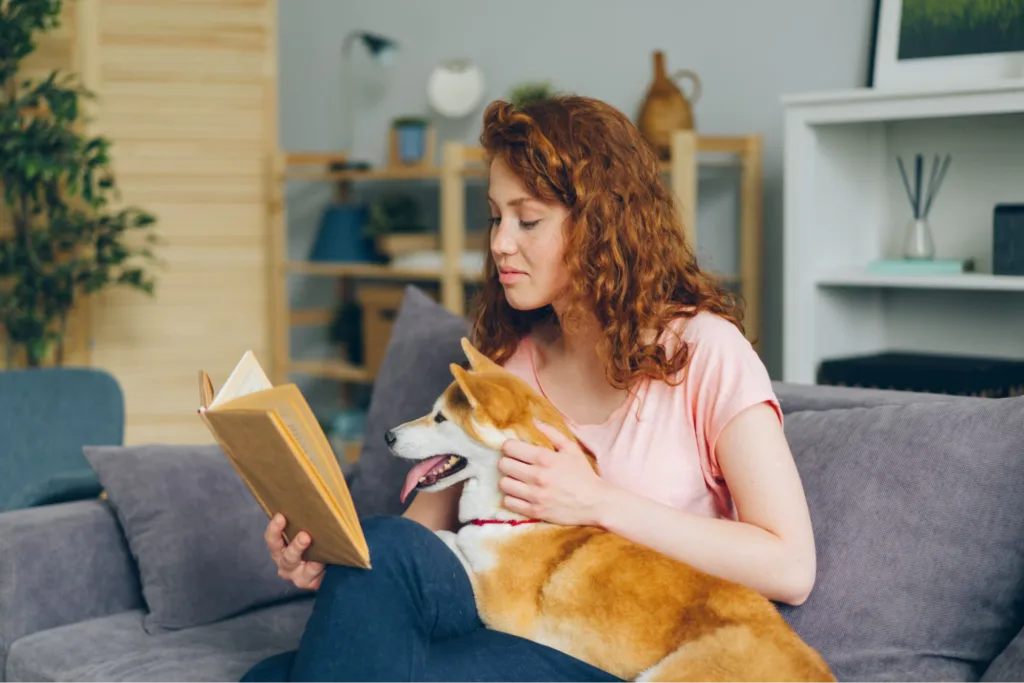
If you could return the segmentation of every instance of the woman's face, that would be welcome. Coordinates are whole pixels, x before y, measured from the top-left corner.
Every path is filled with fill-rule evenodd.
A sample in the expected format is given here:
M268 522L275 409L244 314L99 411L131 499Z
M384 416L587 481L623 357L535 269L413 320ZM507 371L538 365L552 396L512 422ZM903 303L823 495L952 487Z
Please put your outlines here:
M502 161L496 160L491 163L489 184L490 226L490 247L507 300L512 307L521 310L532 310L554 303L563 293L568 283L568 272L563 260L564 243L563 226L569 215L568 209L558 203L550 204L531 197L521 182Z

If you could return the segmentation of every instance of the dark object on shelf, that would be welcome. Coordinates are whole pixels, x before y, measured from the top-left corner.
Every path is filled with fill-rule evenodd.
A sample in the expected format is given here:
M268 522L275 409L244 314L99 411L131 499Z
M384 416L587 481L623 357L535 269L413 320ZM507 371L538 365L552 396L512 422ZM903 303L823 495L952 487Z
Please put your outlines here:
M369 237L376 237L394 234L424 233L427 229L423 219L420 205L416 198L409 193L388 193L374 199L369 205L367 218L364 227L364 234Z
M356 204L335 204L326 208L322 216L319 228L309 256L309 261L324 262L370 262L377 259L373 241L364 234L368 218L369 209L366 205Z
M349 161L332 163L329 167L330 171L336 173L350 171L367 171L372 169L372 165L368 162L363 160L351 160Z
M1024 360L1000 358L903 352L894 351L868 355L825 360L819 365L817 384L936 393L940 394L1000 398L1024 394Z
M994 208L993 225L993 273L997 275L1024 275L1024 204L999 204Z
M349 363L358 366L363 364L364 354L362 320L362 308L356 302L344 302L337 310L331 324L330 331L330 340L345 349L345 356Z

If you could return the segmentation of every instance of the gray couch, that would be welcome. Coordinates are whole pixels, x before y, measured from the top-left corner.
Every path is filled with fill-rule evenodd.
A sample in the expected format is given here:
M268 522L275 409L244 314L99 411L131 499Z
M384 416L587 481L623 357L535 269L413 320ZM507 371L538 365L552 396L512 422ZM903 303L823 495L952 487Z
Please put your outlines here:
M1024 447L1024 399L973 399L883 391L779 385L775 386L786 416L786 431L807 490L819 550L818 581L812 597L800 607L779 606L788 621L829 660L841 680L1024 680ZM266 557L261 536L265 519L214 447L153 446L85 449L108 493L110 500L86 500L0 514L0 673L8 680L236 680L259 659L296 646L312 602L310 595L282 585ZM402 469L372 437L388 426L422 412L448 381L448 363L459 359L458 339L466 326L411 289L398 317L366 421L369 437L360 466L345 472L358 508L363 515L401 512L394 494Z

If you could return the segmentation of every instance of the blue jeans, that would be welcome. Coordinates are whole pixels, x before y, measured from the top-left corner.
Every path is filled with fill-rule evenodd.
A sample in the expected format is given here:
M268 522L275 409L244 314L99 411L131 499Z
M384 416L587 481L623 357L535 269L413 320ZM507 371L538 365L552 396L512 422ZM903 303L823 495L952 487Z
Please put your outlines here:
M328 565L297 651L278 654L255 665L242 680L357 681L618 681L614 676L552 648L528 640L485 628L480 620L468 576L455 555L436 535L418 523L399 517L373 517L362 520L373 563L372 570Z

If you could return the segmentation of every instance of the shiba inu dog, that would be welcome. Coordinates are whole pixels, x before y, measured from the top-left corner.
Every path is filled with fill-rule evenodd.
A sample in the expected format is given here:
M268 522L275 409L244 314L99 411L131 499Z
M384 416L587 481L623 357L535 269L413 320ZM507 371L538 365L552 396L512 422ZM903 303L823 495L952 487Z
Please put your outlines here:
M482 622L487 626L554 647L626 680L677 681L835 681L826 661L791 629L771 602L751 589L701 572L606 531L589 527L568 527L530 520L503 508L497 467L503 442L511 437L551 448L551 442L534 426L535 417L576 440L555 408L526 383L491 361L463 339L461 344L470 362L470 371L453 363L454 382L442 393L429 414L388 431L385 439L395 456L415 461L402 490L403 501L413 490L437 491L465 481L458 512L463 525L457 533L439 532L469 573ZM598 468L592 454L584 448L593 467Z

